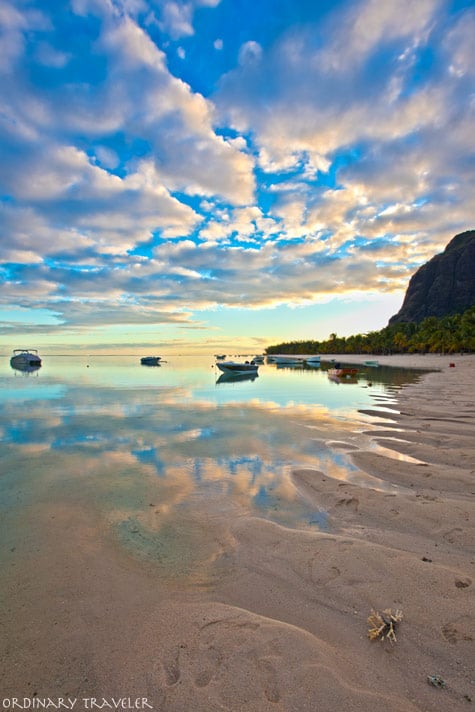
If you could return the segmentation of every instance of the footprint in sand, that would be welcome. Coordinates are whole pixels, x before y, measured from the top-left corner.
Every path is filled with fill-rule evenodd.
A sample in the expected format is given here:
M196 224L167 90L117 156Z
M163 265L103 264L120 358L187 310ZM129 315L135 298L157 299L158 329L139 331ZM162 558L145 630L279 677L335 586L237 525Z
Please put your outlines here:
M197 656L193 656L193 651L184 650L180 651L184 646L168 652L161 661L162 681L164 677L164 687L171 687L180 682L185 682L191 678L197 687L202 688L208 685L218 670L222 662L222 654L212 645L204 649L195 650Z
M216 673L220 666L222 661L222 654L213 646L211 646L203 651L200 656L200 666L201 668L195 678L195 684L199 687L206 687L210 682L214 674Z
M280 702L280 693L278 687L276 670L269 660L260 658L257 662L257 667L263 687L264 694L268 701L275 703Z
M450 530L444 534L442 535L444 540L445 540L449 543L456 543L458 538L458 534L461 534L463 531L463 529L457 527Z
M269 703L278 703L281 699L281 692L279 688L277 667L280 657L275 653L276 647L273 630L271 641L262 630L262 624L242 618L231 618L211 621L201 627L201 645L207 645L205 653L202 646L199 657L200 663L200 673L193 679L198 687L205 687L218 672L226 677L234 670L233 677L237 669L237 676L241 675L244 679L251 675L254 684L250 684L257 694L261 693ZM232 639L227 640L230 634Z
M447 623L442 629L442 633L445 639L450 643L454 645L461 641L471 641L473 640L472 636L461 630L463 621L457 621L459 627L456 626L454 622Z
M340 506L344 506L356 512L358 510L359 506L359 502L358 498L354 497L350 497L348 498L343 498L337 501L335 506L340 507Z
M174 685L180 680L179 654L179 650L177 649L165 658L162 663L163 668L165 675L166 686L170 686Z
M209 709L231 709L230 703L237 700L235 709L260 709L263 704L280 706L285 691L280 687L280 676L279 671L283 669L285 656L273 622L262 623L253 616L243 615L199 621L194 634L186 644L174 645L161 650L162 654L155 662L147 678L147 687L160 702L160 710L188 710L185 702L196 695L196 699L209 704Z
M320 567L318 575L314 579L315 584L323 586L328 584L332 581L337 578L341 575L341 571L337 566L333 566L326 570L322 570Z

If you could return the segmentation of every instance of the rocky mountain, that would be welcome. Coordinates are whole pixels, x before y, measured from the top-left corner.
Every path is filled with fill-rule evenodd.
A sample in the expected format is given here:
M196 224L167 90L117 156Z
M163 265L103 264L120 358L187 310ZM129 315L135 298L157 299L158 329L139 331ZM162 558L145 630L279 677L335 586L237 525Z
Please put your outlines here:
M418 269L411 279L400 311L389 320L389 324L405 322L419 322L430 316L440 317L461 312L475 304L475 230L470 230L455 236L446 247L443 253L437 255Z

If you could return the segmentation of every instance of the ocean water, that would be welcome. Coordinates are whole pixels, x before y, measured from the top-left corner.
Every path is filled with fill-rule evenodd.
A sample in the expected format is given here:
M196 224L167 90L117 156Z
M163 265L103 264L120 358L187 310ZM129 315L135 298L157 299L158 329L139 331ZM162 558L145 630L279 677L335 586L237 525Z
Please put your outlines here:
M7 516L12 532L30 512L83 510L93 513L101 534L132 555L177 574L203 570L205 561L216 563L228 546L222 524L244 516L263 517L286 527L330 529L325 509L309 504L294 485L291 471L302 468L318 470L333 478L374 487L388 486L360 472L351 461L351 449L375 447L368 432L385 423L397 409L396 396L402 384L415 381L421 374L402 369L360 368L358 379L340 384L328 379L325 362L318 368L260 366L256 379L222 379L212 357L164 356L160 367L142 366L138 356L46 356L40 369L27 373L11 368L8 357L3 357L0 366L0 463L0 513Z

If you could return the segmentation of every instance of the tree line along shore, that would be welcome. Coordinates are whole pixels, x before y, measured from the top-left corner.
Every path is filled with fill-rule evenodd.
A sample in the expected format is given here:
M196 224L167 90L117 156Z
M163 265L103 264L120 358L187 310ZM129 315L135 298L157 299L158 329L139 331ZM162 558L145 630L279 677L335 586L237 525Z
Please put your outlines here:
M340 337L335 333L331 334L328 339L323 341L311 340L284 342L266 347L266 355L281 353L298 354L318 353L323 354L382 354L475 352L475 305L460 314L449 315L438 318L432 315L418 323L408 322L389 325L378 331L344 337Z

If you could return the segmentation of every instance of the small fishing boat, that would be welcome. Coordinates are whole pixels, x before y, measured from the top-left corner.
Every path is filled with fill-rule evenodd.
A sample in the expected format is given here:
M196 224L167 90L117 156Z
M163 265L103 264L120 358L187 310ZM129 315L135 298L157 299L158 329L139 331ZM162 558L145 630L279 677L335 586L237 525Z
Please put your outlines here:
M238 362L230 361L225 361L216 363L217 367L224 373L233 374L238 374L257 373L258 365L253 361Z
M147 356L141 358L141 363L142 365L153 366L157 366L161 364L159 363L162 357L156 356Z
M349 367L344 368L342 367L336 368L328 369L327 373L328 377L336 378L340 379L355 378L358 373L358 369L353 367L349 368Z
M318 355L312 355L310 356L306 356L304 360L307 364L311 365L320 364L322 358Z
M321 363L321 359L320 356L314 355L315 356L310 356L305 358L305 362L304 360L306 366L312 368L316 368L320 367Z
M10 364L13 368L22 369L29 367L39 368L41 365L41 360L36 349L17 349L13 351L13 355L10 360Z
M221 354L215 354L215 359L218 360L223 360L227 357L226 356L225 354L219 355Z
M380 363L376 360L365 360L363 363L364 366L371 367L379 367Z

